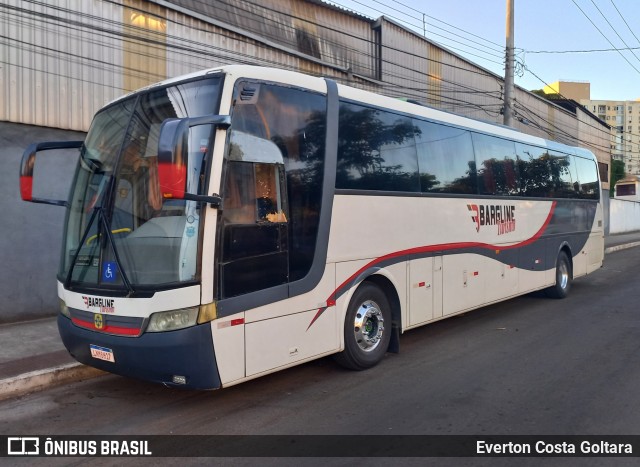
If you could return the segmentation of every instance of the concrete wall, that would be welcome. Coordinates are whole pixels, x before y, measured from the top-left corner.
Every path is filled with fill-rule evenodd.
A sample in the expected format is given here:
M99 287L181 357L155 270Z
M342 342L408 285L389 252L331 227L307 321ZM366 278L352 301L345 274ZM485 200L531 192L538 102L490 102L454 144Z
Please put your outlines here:
M2 217L0 221L0 322L13 322L45 316L54 316L58 309L56 278L62 240L62 233L65 209L60 207L22 202L19 191L19 168L23 151L31 142L70 140L84 140L85 133L76 132L19 124L0 122L0 202ZM77 150L72 152L54 151L44 152L36 162L34 173L34 196L62 199L66 200L77 158Z
M635 231L640 231L640 202L629 201L616 199L611 199L609 207L610 211L610 216L609 233L614 234Z

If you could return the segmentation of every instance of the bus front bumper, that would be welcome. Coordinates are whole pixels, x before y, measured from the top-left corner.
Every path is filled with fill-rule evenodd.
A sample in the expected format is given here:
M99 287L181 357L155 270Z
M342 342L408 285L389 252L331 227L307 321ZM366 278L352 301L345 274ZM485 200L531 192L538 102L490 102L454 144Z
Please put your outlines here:
M164 384L169 386L194 389L219 389L221 384L214 351L210 324L203 324L175 331L143 334L138 337L125 337L101 333L81 328L75 325L65 315L59 314L57 319L59 331L63 342L70 354L79 362L105 371L124 376ZM93 357L91 353L91 345L112 351L114 362L106 361Z

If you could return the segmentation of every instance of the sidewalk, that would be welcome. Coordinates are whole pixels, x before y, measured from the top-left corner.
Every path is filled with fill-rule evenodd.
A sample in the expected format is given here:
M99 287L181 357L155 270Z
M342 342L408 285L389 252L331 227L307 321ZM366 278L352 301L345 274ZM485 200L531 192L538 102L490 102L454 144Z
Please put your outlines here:
M55 317L36 320L0 325L0 400L47 388L51 386L94 377L104 373L96 369L80 364L68 354L59 336Z
M640 232L630 232L632 233L627 233L611 235L605 238L605 254L624 249L633 247L640 246Z
M30 321L0 325L0 400L44 389L52 386L95 377L106 374L101 371L78 363L68 354L59 336L55 317ZM623 249L640 246L640 232L626 233L605 237L605 254Z

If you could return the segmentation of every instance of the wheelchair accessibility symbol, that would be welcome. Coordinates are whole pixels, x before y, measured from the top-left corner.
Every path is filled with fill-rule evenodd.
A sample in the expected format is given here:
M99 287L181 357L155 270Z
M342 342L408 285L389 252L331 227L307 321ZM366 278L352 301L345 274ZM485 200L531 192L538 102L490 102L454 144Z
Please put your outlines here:
M102 270L102 282L115 282L117 278L117 263L113 262L104 262Z

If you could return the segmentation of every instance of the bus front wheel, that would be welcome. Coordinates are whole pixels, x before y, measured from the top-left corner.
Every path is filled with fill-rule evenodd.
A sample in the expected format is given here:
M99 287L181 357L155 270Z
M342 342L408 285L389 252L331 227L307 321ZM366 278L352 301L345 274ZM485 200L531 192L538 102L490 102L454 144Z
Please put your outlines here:
M556 284L546 289L547 295L553 298L561 299L567 297L571 287L572 275L572 270L570 261L566 253L563 251L559 253L556 264Z
M392 329L391 310L388 299L382 290L372 283L364 282L355 292L350 302L345 319L344 330L345 350L335 356L336 361L341 365L352 370L363 370L374 366L382 360L388 348Z

